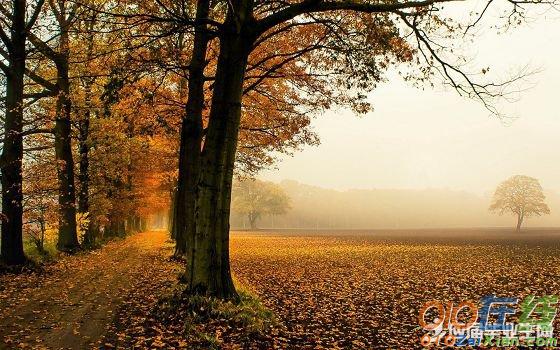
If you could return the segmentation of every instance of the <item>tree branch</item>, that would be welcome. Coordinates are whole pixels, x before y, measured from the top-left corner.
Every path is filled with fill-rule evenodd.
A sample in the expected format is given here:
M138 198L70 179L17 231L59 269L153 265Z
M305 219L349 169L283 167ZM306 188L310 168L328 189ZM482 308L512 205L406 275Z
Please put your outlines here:
M45 0L39 0L34 11L31 16L26 25L26 30L29 31L33 26L36 22L44 4Z
M325 12L337 10L347 10L365 13L394 12L395 11L409 8L424 7L430 6L435 4L462 0L426 0L383 3L366 3L356 0L331 1L319 0L305 0L301 2L287 7L264 18L257 21L256 31L259 35L276 26L300 15L319 12Z
M52 93L56 93L58 90L58 86L55 84L40 76L27 68L25 70L25 74L36 83L42 86L46 89L50 91Z
M42 53L50 59L56 62L61 60L62 56L34 34L30 32L28 35L28 37L31 43Z

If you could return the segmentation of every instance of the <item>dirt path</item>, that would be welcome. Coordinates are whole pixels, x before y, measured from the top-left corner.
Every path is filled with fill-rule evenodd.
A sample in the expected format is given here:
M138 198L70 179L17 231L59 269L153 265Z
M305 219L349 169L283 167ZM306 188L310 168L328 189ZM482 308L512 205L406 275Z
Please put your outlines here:
M84 349L99 348L101 339L111 325L113 316L131 295L140 295L149 302L154 301L153 291L171 287L176 279L176 264L169 261L172 246L166 243L167 236L165 232L156 231L137 234L126 239L109 243L98 251L67 257L47 268L46 274L0 275L0 349ZM146 293L139 293L142 289L146 289Z

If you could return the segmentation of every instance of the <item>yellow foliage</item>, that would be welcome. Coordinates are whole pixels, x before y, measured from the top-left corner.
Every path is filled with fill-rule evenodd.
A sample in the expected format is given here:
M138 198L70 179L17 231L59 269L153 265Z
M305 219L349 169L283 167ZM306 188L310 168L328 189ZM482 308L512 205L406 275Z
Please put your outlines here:
M86 213L77 213L76 216L77 229L78 239L80 243L83 243L85 232L86 232L90 222L89 216L89 212L84 212Z

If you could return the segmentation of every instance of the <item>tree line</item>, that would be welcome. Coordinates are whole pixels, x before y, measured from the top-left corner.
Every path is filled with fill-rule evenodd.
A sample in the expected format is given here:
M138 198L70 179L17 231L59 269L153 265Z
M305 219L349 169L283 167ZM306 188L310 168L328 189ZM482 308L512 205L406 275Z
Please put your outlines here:
M474 10L468 23L455 22L441 10L450 0L374 1L303 0L299 1L251 0L214 1L206 0L125 0L14 0L0 4L0 68L5 87L1 166L2 188L2 262L19 265L25 261L22 242L26 225L56 225L58 249L71 253L109 234L121 234L128 229L142 230L149 215L170 206L171 233L176 242L176 254L186 258L185 279L190 291L226 298L237 297L229 266L229 218L234 174L250 175L273 163L278 152L292 153L304 145L319 143L309 124L312 117L333 106L349 108L360 114L372 110L366 94L385 78L385 71L398 66L404 78L420 85L442 80L462 95L480 101L490 112L498 114L493 102L528 73L523 71L500 82L485 69L468 70L462 63L466 58L456 51L467 38L474 38L472 29L494 5L505 15L497 25L511 26L521 23L530 4L524 1L505 0L498 6L493 0ZM87 227L81 242L78 238L78 214L87 216ZM467 10L467 4L450 4Z

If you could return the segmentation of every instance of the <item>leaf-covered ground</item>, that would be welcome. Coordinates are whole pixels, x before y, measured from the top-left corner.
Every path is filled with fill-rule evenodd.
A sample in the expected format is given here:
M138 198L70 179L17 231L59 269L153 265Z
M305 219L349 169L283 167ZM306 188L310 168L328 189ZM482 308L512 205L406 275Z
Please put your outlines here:
M346 236L332 237L276 235L240 233L232 237L233 272L241 282L252 287L263 300L278 316L286 328L276 343L278 348L318 349L322 348L365 349L419 349L418 312L423 303L432 300L460 302L467 300L478 301L481 296L492 294L503 296L523 297L529 294L543 295L550 294L560 295L560 237L553 232L530 232L523 236L505 232L450 232L424 232L405 234L395 238L389 236L359 237Z
M396 232L365 234L328 233L323 235L294 233L241 232L233 233L231 242L232 268L238 283L257 295L276 316L275 322L269 324L270 314L246 292L241 306L177 294L177 274L181 269L182 262L169 259L172 249L164 232L143 233L109 244L100 250L64 258L56 264L47 266L45 272L0 276L0 334L5 348L64 349L189 349L193 348L260 349L419 349L418 310L424 302L436 299L446 302L475 301L487 294L520 297L528 295L560 294L560 234L556 232L530 232L520 235L499 231L422 231L403 234Z
M163 232L147 232L112 242L98 250L65 257L56 263L45 267L45 271L14 275L10 274L0 275L0 349L86 349L102 347L110 348L110 344L105 345L99 341L112 327L114 315L122 306L128 304L135 295L141 295L143 304L148 304L175 284L177 265L168 259L173 247L166 243L167 235Z

